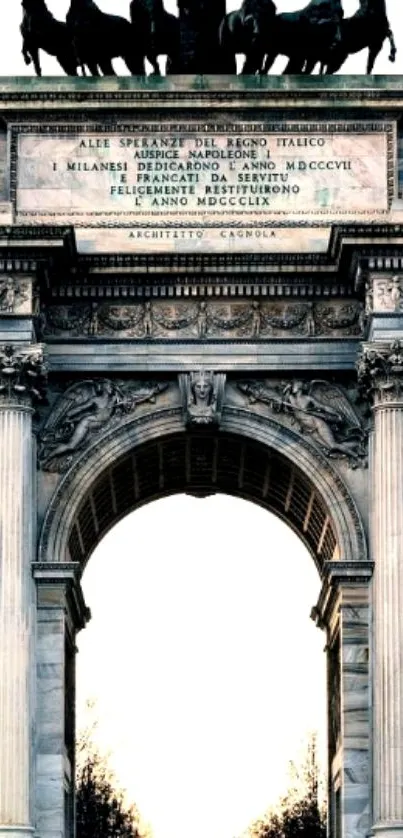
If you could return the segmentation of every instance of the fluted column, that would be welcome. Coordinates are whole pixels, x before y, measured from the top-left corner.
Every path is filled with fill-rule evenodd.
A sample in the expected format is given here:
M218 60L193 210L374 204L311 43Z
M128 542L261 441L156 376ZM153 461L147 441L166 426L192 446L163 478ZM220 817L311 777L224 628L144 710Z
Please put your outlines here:
M373 343L364 345L359 371L367 391L373 395L374 429L370 468L372 481L371 542L375 564L373 594L374 626L374 658L373 669L374 691L373 754L373 831L377 838L403 838L403 347L399 341L388 343Z
M34 687L33 654L35 603L31 568L33 545L33 523L34 519L33 472L32 397L40 395L43 372L41 347L17 349L9 345L0 349L0 835L15 838L31 834L33 830L33 783L32 774L33 752Z

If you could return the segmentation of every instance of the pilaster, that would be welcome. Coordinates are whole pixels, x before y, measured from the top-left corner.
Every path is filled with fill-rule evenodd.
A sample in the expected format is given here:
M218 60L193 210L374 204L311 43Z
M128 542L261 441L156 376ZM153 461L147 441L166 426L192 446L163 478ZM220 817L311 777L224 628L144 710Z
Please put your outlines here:
M370 615L368 590L372 572L372 565L364 562L337 562L327 563L322 589L318 603L312 615L319 626L326 629L327 641L328 721L329 764L328 768L329 834L335 838L367 838L371 820L370 743L371 710L369 660Z
M72 563L41 564L37 563L32 566L37 588L37 725L36 748L36 833L39 838L74 838L75 827L74 808L75 741L75 639L77 631L84 626L89 617L89 612L85 605L79 580L80 565Z
M33 777L34 679L33 662L34 658L35 602L31 571L34 537L34 492L33 477L34 445L32 433L32 403L43 387L44 373L42 346L18 347L8 344L0 347L0 834L12 838L31 835L33 831Z
M403 344L397 339L382 341L378 339L364 345L358 369L361 382L373 400L374 426L370 465L372 489L371 534L372 551L375 564L373 592L374 627L374 711L373 740L374 834L380 838L403 838L403 612L403 570L402 559L403 537ZM391 294L396 284L391 282L388 287ZM402 322L399 315L400 334L402 334Z

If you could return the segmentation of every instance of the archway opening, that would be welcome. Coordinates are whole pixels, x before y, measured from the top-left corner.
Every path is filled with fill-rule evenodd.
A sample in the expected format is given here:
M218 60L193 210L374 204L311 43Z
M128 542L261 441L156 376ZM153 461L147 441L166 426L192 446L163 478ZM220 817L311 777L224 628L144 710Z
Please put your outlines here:
M312 728L320 728L323 744L325 720L324 638L309 619L310 606L316 601L320 585L319 575L300 539L280 521L253 504L222 495L202 501L181 495L149 504L111 530L94 552L83 577L84 592L94 619L79 637L78 680L81 709L85 698L97 697L102 745L112 751L112 761L121 779L155 829L155 838L184 838L191 830L193 837L229 838L240 834L287 786L287 762L297 756L302 737Z
M262 506L287 522L298 534L312 555L320 572L325 562L338 559L340 552L331 510L308 476L286 456L264 445L229 433L207 433L177 434L146 443L130 451L103 471L82 498L71 527L68 543L69 559L83 564L106 532L119 520L135 509L158 498L182 492L201 497L217 493L222 493L244 498Z
M344 731L349 720L340 695L349 691L352 682L342 656L343 632L347 644L358 646L364 661L361 677L363 688L357 713L368 713L365 703L368 678L368 620L367 583L370 576L362 523L351 495L333 466L308 444L303 446L293 433L242 415L223 417L220 430L200 429L190 432L184 429L181 415L163 410L150 419L142 417L122 429L122 433L104 439L101 449L95 447L74 465L62 480L49 505L43 525L39 552L38 577L44 587L42 601L45 608L52 604L53 592L45 586L54 582L54 556L60 564L60 578L66 592L71 623L71 636L66 647L66 673L73 667L75 629L85 624L86 614L79 581L89 557L113 526L140 507L154 509L153 501L184 493L191 497L201 509L193 540L205 535L200 498L216 495L226 495L252 502L253 508L262 507L286 523L308 550L314 561L311 566L322 586L315 617L327 630L329 699L328 707L329 746L328 755L331 834L337 834L337 824L344 815L344 800L348 802L349 775L342 771L343 761L351 759L350 751L344 748ZM351 602L361 621L351 629L347 622ZM71 720L74 710L73 685L70 702L65 710ZM364 732L364 751L368 737L367 726ZM70 747L71 765L75 755ZM153 537L154 523L148 537ZM314 602L309 598L308 610ZM69 785L69 800L73 790Z

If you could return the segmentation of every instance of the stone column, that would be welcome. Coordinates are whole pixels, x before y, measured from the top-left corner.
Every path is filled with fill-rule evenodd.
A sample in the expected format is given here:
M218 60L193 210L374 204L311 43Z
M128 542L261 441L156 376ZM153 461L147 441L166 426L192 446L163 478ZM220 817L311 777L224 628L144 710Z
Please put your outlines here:
M37 587L37 707L36 764L36 828L39 838L74 838L75 830L74 805L75 741L75 639L77 631L83 627L89 618L89 612L85 605L79 581L81 569L76 563L57 563L51 564L34 564L33 572Z
M44 370L41 346L17 348L9 344L0 348L0 836L20 838L33 832L33 778L32 774L34 715L34 615L35 611L34 588L31 571L34 536L33 527L35 516L33 477L34 453L32 430L32 397L40 395Z
M374 664L373 668L374 690L373 751L374 834L379 838L403 838L403 346L399 341L385 342L378 341L364 344L358 371L366 390L373 396L374 428L371 461L372 500L371 519L372 531L371 536L372 552L375 563L373 595L374 621Z
M327 564L321 594L313 615L320 627L325 628L327 637L328 673L328 728L329 762L328 770L329 834L333 838L367 838L371 819L370 750L369 624L369 601L368 590L372 572L372 564L365 562L347 562L335 561Z

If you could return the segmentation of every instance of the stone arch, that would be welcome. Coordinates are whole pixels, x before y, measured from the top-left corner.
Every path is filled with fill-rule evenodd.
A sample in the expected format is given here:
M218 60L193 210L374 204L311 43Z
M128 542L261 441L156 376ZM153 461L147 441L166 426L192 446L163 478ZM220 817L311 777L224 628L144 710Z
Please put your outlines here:
M38 560L42 563L74 561L84 565L97 543L114 524L141 505L163 496L183 492L201 496L218 492L235 495L257 503L277 515L296 531L310 551L321 575L327 561L366 562L367 554L364 528L353 498L331 462L307 441L289 429L245 409L226 407L220 429L190 432L186 430L180 409L159 410L123 424L88 448L63 477L47 508L38 546Z
M75 633L85 625L88 616L79 581L85 563L104 534L119 520L143 504L174 493L186 492L199 496L222 492L250 500L273 512L295 530L310 551L322 580L321 594L312 615L325 630L328 661L329 789L329 817L334 835L341 818L348 826L348 831L363 835L368 821L370 800L369 776L358 784L356 774L341 769L343 765L369 764L370 734L368 657L370 622L368 590L372 567L368 559L364 527L353 498L333 463L309 439L246 407L225 406L219 426L186 427L181 406L154 409L136 417L131 416L90 445L63 476L48 505L38 545L38 560L34 569L38 592L38 635L43 641L43 662L48 661L48 646L61 666L59 672L60 694L66 694L65 723L60 726L56 745L61 756L68 752L74 765L74 667ZM53 710L39 647L38 692L43 710L37 736L42 744L37 750L38 808L46 806L40 792L46 781L46 717ZM62 757L57 782L60 798L60 813L64 812L65 767ZM359 746L348 736L352 724L361 726ZM69 801L75 794L69 786ZM359 661L359 674L354 662Z

